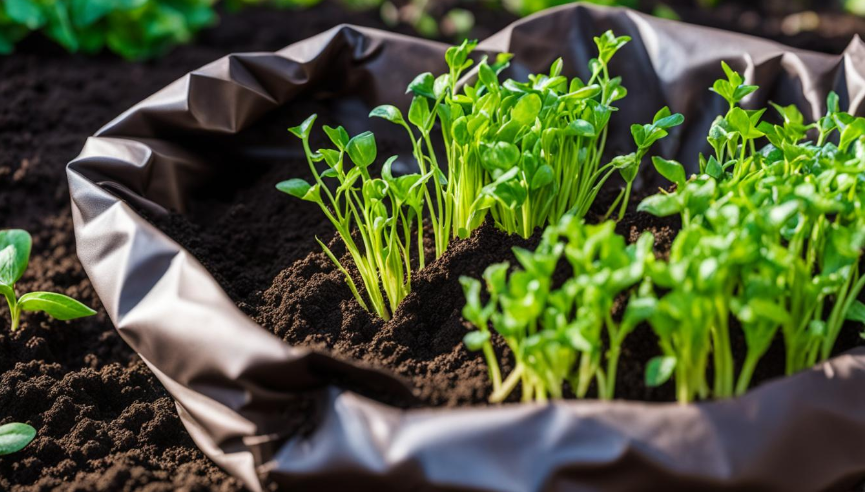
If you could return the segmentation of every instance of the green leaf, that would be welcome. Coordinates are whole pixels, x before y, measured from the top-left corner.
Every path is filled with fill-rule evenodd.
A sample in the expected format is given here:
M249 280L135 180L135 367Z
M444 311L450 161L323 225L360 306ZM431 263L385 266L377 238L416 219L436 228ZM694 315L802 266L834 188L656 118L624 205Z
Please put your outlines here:
M735 107L727 114L726 119L738 133L740 133L743 137L748 138L751 133L752 125L749 116L746 111L738 107Z
M436 99L434 92L434 82L435 80L433 76L429 71L418 75L409 85L406 92L412 92L418 96L421 96Z
M579 136L584 137L596 137L596 131L593 125L589 122L582 119L578 119L573 121L568 125L567 130L567 134Z
M313 186L303 179L295 178L278 183L276 187L278 190L306 201L310 201L320 203L321 201L318 184Z
M677 194L661 194L663 193L649 196L642 200L637 208L638 211L649 213L658 217L664 217L675 214L680 212L683 206L682 202Z
M649 361L646 367L645 376L645 384L650 387L656 387L661 385L670 379L676 367L677 362L674 356L656 356Z
M483 164L488 170L501 169L508 169L517 163L520 157L520 152L517 146L511 143L505 142L498 142L488 147L483 154Z
M858 300L854 300L847 309L845 316L846 320L860 323L864 325L865 321L866 306L862 302Z
M299 125L295 127L288 128L288 131L297 137L304 140L308 139L313 125L317 117L316 113L311 115Z
M482 350L485 345L490 339L490 333L481 331L473 331L466 334L463 339L464 343L470 351L477 351Z
M56 319L64 321L89 316L96 314L97 312L78 301L62 294L47 292L33 292L22 295L17 302L21 310L30 312L39 311L43 312Z
M277 189L283 192L298 198L303 198L312 186L306 181L302 179L295 178L281 182L276 185Z
M480 80L488 90L490 93L495 93L499 92L499 84L497 76L491 67L483 60L478 66Z
M382 105L375 108L369 113L369 117L376 117L384 119L396 124L401 125L405 124L401 111L393 105Z
M653 156L652 161L655 168L664 178L678 185L679 189L685 185L686 181L686 177L684 168L678 161L663 159L657 156Z
M347 152L355 165L360 168L366 168L371 165L376 158L377 152L376 142L374 134L368 131L360 134L350 139L347 145Z
M531 190L536 190L550 184L554 179L554 172L551 166L547 164L544 164L538 168L534 174L530 186Z
M48 20L39 3L31 0L5 0L5 12L11 20L23 25L32 30L40 29Z
M628 327L632 328L636 326L640 323L650 318L657 309L657 300L652 297L633 297L629 302L624 314L622 324Z
M523 125L528 125L533 123L537 117L542 107L542 102L537 94L531 93L521 97L511 111L511 115L512 119L517 121Z
M667 106L664 106L655 116L652 122L655 127L664 129L668 129L679 125L683 123L684 117L680 113L672 114Z
M6 230L0 230L0 284L6 285L11 287L19 280L27 268L30 255L32 242L30 234L24 230L16 229L10 229Z
M34 439L36 435L36 430L30 425L16 422L7 424L0 426L0 456L14 453L22 449Z
M347 143L350 141L350 137L344 127L340 126L336 128L333 128L327 125L323 125L322 129L325 131L329 138L336 147L341 150L345 149L347 147Z
M438 100L445 96L446 90L450 87L451 81L451 77L449 73L438 76L435 80L433 85L434 99Z
M415 96L412 101L408 114L408 118L411 123L424 132L429 131L429 125L430 109L428 101L425 97L419 96Z
M710 176L715 179L720 180L723 176L723 169L719 161L712 155L709 159L705 168L705 172Z

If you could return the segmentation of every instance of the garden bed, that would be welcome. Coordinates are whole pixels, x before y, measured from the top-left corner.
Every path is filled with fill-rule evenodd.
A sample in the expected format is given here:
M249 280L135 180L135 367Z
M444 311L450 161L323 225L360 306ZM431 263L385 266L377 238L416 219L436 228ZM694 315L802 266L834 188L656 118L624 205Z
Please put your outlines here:
M156 490L238 490L241 483L220 470L194 445L179 420L172 399L137 355L120 339L102 308L97 316L72 323L58 322L37 314L25 319L22 330L10 335L4 316L0 317L0 418L29 422L40 430L35 442L13 458L0 457L0 488L12 490L121 490L125 488ZM64 165L77 154L85 138L114 116L184 73L231 51L273 50L320 32L340 21L380 27L376 14L349 14L329 3L308 12L249 11L235 17L225 16L220 27L203 33L196 45L179 48L159 63L131 64L106 56L89 59L71 56L37 39L24 42L15 55L0 60L0 98L7 102L0 111L0 220L4 227L22 227L34 233L34 255L22 288L63 292L97 308L100 303L76 256ZM286 323L286 314L303 307L303 295L280 303L284 288L297 286L299 278L318 273L306 295L334 295L340 286L336 299L348 304L345 286L334 276L307 236L314 229L329 238L328 228L313 228L297 248L274 248L278 256L263 255L263 266L247 279L235 279L225 260L189 241L189 246L223 282L224 287L247 313L294 344L309 338L313 345L335 349L341 355L360 358L358 347L395 345L395 355L386 359L390 368L417 382L448 367L462 368L475 378L454 401L443 393L448 377L423 397L429 405L467 404L481 401L479 361L455 349L454 338L461 329L453 304L442 318L452 324L430 354L406 354L406 345L419 342L405 339L398 325L385 337L370 336L354 349L343 328L345 315L332 319L331 329L317 339ZM482 256L468 264L474 248L491 245L504 257L511 243L500 241L500 234L485 228L461 250L421 274L419 286L460 273L466 264L480 269ZM222 221L230 225L236 203L223 196L212 215L188 224L177 220L163 226L182 242L190 238L189 233L215 234ZM277 170L263 172L247 190L285 211L295 203L282 195L270 198ZM483 38L512 19L505 16L484 23L477 35ZM650 227L630 217L622 225L623 231ZM658 395L644 392L624 395L635 398L664 398L665 390ZM359 327L377 327L377 323L361 316L353 321ZM267 184L269 193L254 192ZM271 238L263 229L258 237Z
M371 127L380 137L380 151L408 155L392 131L367 117L370 108L390 100L402 105L400 91L414 74L442 64L443 46L350 27L334 30L274 54L234 55L197 70L103 128L68 167L79 244L95 245L79 252L120 331L169 387L197 444L254 489L262 472L286 484L344 484L358 473L371 486L400 477L403 468L390 465L385 473L369 470L369 461L390 450L366 441L383 435L425 433L452 420L533 414L538 426L554 425L547 412L598 412L608 406L571 402L558 405L402 413L395 407L480 406L487 390L484 365L461 344L468 327L458 317L463 302L455 281L461 274L478 275L491 260L508 259L511 245L535 245L533 232L524 241L484 226L434 260L428 247L429 266L413 276L414 291L396 308L390 321L379 321L357 306L341 278L316 249L314 238L320 235L340 257L342 250L313 208L286 199L271 188L279 180L297 176L307 166L283 130L317 110L327 123L343 122L352 135ZM552 49L531 33L557 21L558 28L573 30L588 23L636 35L636 21L653 26L613 68L634 95L627 116L614 119L608 151L621 156L632 146L628 121L649 118L665 103L691 121L704 121L718 111L705 90L688 91L660 78L657 51L649 62L648 47L667 40L676 52L683 39L672 36L676 26L615 11L571 7L515 25L482 45L482 50L516 49L513 72L540 71L539 50ZM765 60L745 68L759 74L756 82L772 89L761 97L792 102L792 89L841 71L842 59L794 52L809 68L809 80L795 80L774 45L744 38L737 49L725 46L715 58ZM858 380L861 354L840 357L827 368L842 376L826 383L819 368L767 386L737 401L697 406L701 413L740 415L733 424L748 439L766 439L746 430L756 424L751 409L758 404L777 419L776 407L799 396L777 394L814 381L827 388ZM570 438L545 452L557 454L595 441L575 440L590 421L603 425L611 439L634 442L630 435L650 433L654 422L690 420L691 407L619 403L611 407L649 417L646 423L612 427L594 417L562 421ZM735 487L741 483L763 483L768 488L792 489L793 477L773 472L778 462L759 469L733 465L724 476L712 476L701 460L692 464L695 481L678 482L672 469L645 466L633 469L633 477L663 474L681 486L691 483ZM667 399L663 390L645 390L638 375L657 349L649 328L640 326L624 346L617 397L650 400ZM440 476L447 450L466 438L445 427L438 443L419 439L406 459L426 471L413 478L421 483L462 485L462 478ZM619 227L631 241L648 229L656 235L656 255L665 257L678 224L631 212ZM698 149L690 126L660 146L660 153L687 161ZM754 461L783 460L786 453L772 451L800 432L785 425L770 434ZM679 462L677 456L690 452L697 435L676 435L666 458L646 457L652 461ZM566 73L584 65L582 39L550 56L563 55ZM696 70L703 88L711 84L719 69L705 64L678 67L668 80L681 81L682 71ZM836 461L847 469L809 477L824 488L855 477L846 460ZM757 382L781 374L780 343L763 360ZM832 406L842 429L855 424L853 404L841 401ZM647 167L637 182L638 195L647 194L657 183ZM791 407L793 424L811 419L797 413L822 411L804 403ZM604 192L588 219L596 222L614 195ZM736 361L745 354L737 325L730 325ZM484 435L500 432L519 437L499 423L482 427ZM847 92L842 106L859 108L859 94ZM509 369L502 343L495 338L495 356ZM644 454L658 446L640 439L634 453ZM736 442L726 442L718 453L735 458ZM334 455L333 444L349 439L355 444ZM386 407L341 390L349 389L393 406ZM815 108L815 93L793 99ZM465 444L484 448L491 443L481 436ZM718 424L698 424L703 432L719 432ZM299 420L299 397L311 414ZM703 35L705 31L683 29L678 36ZM491 487L496 475L477 476ZM484 453L483 461L496 460L497 453ZM296 434L300 420L310 433ZM126 239L104 242L107 233ZM285 344L267 334L263 327L284 339ZM402 73L381 70L401 65ZM717 33L732 44L737 37ZM410 381L412 395L400 381ZM389 438L383 446L400 446ZM854 340L841 339L847 349Z
M461 340L472 327L460 316L465 299L457 279L462 275L479 278L488 265L506 260L517 266L511 247L536 248L540 231L528 240L502 232L488 223L464 240L453 243L442 257L431 263L434 253L429 240L427 251L430 265L413 276L413 290L388 322L365 310L355 301L342 276L316 244L314 237L322 238L350 271L353 263L330 225L321 219L317 205L292 199L274 189L274 184L287 176L286 168L305 168L304 161L263 167L252 175L246 166L243 177L230 174L217 183L211 183L192 201L186 214L172 213L168 217L150 216L152 221L199 259L243 311L290 345L308 347L398 374L413 384L420 401L387 401L403 406L463 406L487 404L490 382L482 353L468 351ZM659 353L656 334L644 323L625 340L618 373L616 398L651 401L674 401L673 383L649 389L643 380L646 362ZM681 223L675 216L662 219L635 210L643 195L634 196L628 214L615 229L633 243L644 230L655 234L655 255L665 258ZM784 374L784 348L780 334L767 355L761 359L752 386ZM834 355L863 344L858 324L848 324L838 340ZM588 217L588 222L599 222L618 191L610 186L608 192L599 197ZM737 368L741 366L745 353L743 330L734 321L730 329ZM504 367L512 367L501 338L495 346ZM562 279L569 275L563 264L557 275Z

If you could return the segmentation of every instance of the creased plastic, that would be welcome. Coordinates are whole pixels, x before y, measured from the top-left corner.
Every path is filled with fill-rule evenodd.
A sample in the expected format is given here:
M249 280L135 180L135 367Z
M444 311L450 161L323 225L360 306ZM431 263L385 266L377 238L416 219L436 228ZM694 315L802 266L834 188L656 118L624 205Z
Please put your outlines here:
M690 405L581 401L466 409L400 410L327 384L337 375L381 391L409 394L407 386L392 375L359 367L282 342L243 314L196 259L135 212L185 211L188 198L197 185L251 155L272 155L284 164L289 161L285 135L244 132L276 111L302 111L304 100L325 101L351 133L371 128L367 110L382 102L407 107L406 85L417 73L443 71L446 45L359 27L340 26L277 52L230 55L192 72L119 116L88 140L80 156L67 166L78 254L118 332L137 351L176 400L182 420L200 448L254 492L273 482L287 490L423 490L536 491L744 490L819 491L847 484L864 473L864 351L859 348L800 374L772 382L733 400ZM664 103L688 120L664 141L659 153L690 163L705 145L705 130L726 103L706 89L719 75L721 58L762 87L746 103L753 108L768 102L795 103L812 120L823 114L826 92L836 90L845 109L864 115L864 44L856 39L840 57L800 51L759 39L652 18L631 11L570 5L520 21L478 45L480 53L514 52L509 76L521 78L563 56L565 73L587 76L586 61L596 54L592 38L608 29L634 38L612 61L612 72L622 75L629 92L613 122L611 148L630 148L628 123L649 120ZM314 430L303 438L293 434L282 411L301 394L315 397L321 411Z

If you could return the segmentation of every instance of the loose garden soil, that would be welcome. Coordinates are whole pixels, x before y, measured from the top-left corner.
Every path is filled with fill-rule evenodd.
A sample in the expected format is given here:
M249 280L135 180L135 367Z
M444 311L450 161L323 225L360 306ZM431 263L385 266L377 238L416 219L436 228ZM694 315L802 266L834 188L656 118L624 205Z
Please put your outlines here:
M233 51L274 50L343 22L383 28L376 13L348 13L330 2L310 10L274 12L254 9L223 18L220 26L202 33L195 45L178 48L157 63L128 63L107 55L88 58L70 55L37 36L25 41L14 55L0 59L0 227L28 229L34 237L33 258L18 289L63 292L99 310L95 317L62 323L38 314L26 314L19 332L10 333L5 306L0 309L0 424L20 420L38 428L38 436L24 451L0 458L0 490L102 490L106 491L239 490L242 484L212 464L195 446L179 420L171 398L140 359L117 335L76 257L64 165L78 153L87 136L122 111L187 72ZM482 359L464 349L460 339L467 330L460 319L461 296L457 275L479 275L488 263L510 259L513 245L532 247L535 241L507 237L488 225L452 247L446 254L414 277L414 290L388 324L374 319L353 303L347 287L312 241L315 234L325 239L334 237L313 208L273 191L273 183L286 177L275 167L264 171L236 192L217 197L201 197L199 205L211 211L159 219L161 226L198 256L245 312L289 343L320 348L345 357L389 368L418 388L421 401L427 405L450 406L483 403L488 388ZM644 361L657 352L648 328L638 330L626 345L619 375L619 398L667 400L672 388L650 391L639 385ZM631 214L618 228L633 240L642 229L655 232L659 254L664 254L678 224ZM514 19L500 12L479 9L477 37L484 38ZM780 354L771 353L756 380L774 376ZM843 336L841 346L855 346L861 340ZM217 234L227 230L244 231L234 235Z

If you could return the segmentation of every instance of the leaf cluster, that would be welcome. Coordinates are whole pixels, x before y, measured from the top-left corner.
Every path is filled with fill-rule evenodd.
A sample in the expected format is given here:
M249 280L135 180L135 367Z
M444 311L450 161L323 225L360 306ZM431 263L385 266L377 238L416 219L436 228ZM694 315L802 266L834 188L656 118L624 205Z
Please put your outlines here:
M317 239L324 252L344 275L347 283L359 304L387 320L400 302L410 291L412 241L415 235L418 250L417 268L424 268L424 245L421 219L426 183L433 173L394 176L391 167L397 156L391 157L383 164L379 179L372 176L369 168L377 159L377 146L373 133L365 132L351 138L343 127L322 127L335 148L324 148L313 152L310 147L310 133L317 115L313 115L297 127L288 130L302 140L305 154L315 181L314 185L297 178L278 183L277 189L298 198L316 203L338 232L361 276L367 298L366 302L352 277L324 243ZM362 244L361 249L353 237L353 231L358 231ZM325 171L319 172L314 164L321 162L326 164ZM325 181L332 181L336 184L334 192ZM385 292L385 300L380 286Z
M504 53L475 62L470 57L477 44L470 40L446 50L445 59L449 71L438 76L426 72L415 77L406 90L414 95L406 114L392 104L375 107L369 115L398 125L408 136L419 172L395 178L387 161L378 179L367 172L376 155L373 135L368 132L352 139L335 137L344 129L324 128L337 148L311 152L308 139L312 118L291 131L302 139L315 185L296 178L280 184L278 188L300 198L317 202L343 238L363 278L371 308L385 320L410 289L410 237L415 223L420 268L424 266L422 218L429 220L436 257L441 256L453 238L465 238L488 218L504 231L529 237L537 227L557 223L566 213L584 217L602 186L617 170L627 183L610 212L619 204L622 217L641 161L652 145L684 120L663 107L649 124L633 126L632 133L638 150L602 165L601 160L615 102L627 95L619 77L609 77L608 62L631 38L607 32L594 38L599 55L588 62L589 79L563 76L563 60L557 59L546 73L529 75L527 83L498 77L509 65L511 55ZM371 141L372 153L355 159L351 147L357 143L363 151ZM356 228L361 232L363 247L358 249L349 237ZM342 269L359 303L366 305L348 273ZM357 169L344 171L341 164L347 152ZM337 192L333 194L322 179L337 178ZM378 278L389 301L388 309L379 297ZM314 163L326 161L328 168L320 173ZM354 187L359 179L361 195Z
M476 45L472 41L447 50L446 57L449 72L436 77L429 73L419 75L408 88L414 95L406 123L398 109L393 106L377 107L371 115L385 118L405 128L414 144L414 152L421 169L428 163L437 168L437 156L429 138L436 121L439 125L447 159L447 173L436 180L434 194L439 207L431 213L439 255L451 237L466 237L489 216L504 231L529 237L536 228L555 222L568 211L583 217L601 187L616 170L628 184L616 203L620 202L622 216L641 160L652 144L684 119L679 115L671 115L665 107L650 125L635 125L634 130L638 151L605 164L601 162L614 103L627 95L620 78L609 76L608 62L631 38L607 32L594 38L599 54L587 63L590 76L587 80L563 75L563 60L557 59L546 73L529 75L527 83L509 79L501 83L498 76L508 65L510 54L500 54L491 63L485 57L475 65L468 57ZM457 85L464 72L474 67L476 82Z
M33 31L40 31L71 52L97 53L105 47L125 58L132 60L149 58L161 55L173 45L188 42L197 31L216 22L217 17L213 7L213 0L4 0L0 5L0 55L12 52L15 43Z
M520 267L509 273L509 262L490 265L483 274L488 300L483 302L481 281L468 277L460 277L466 299L462 314L476 328L465 336L465 344L472 350L483 350L493 385L491 402L503 401L521 383L522 401L544 401L550 398L562 398L562 387L568 385L579 398L586 395L592 382L597 381L598 396L603 399L614 398L617 366L622 342L633 329L648 316L649 308L643 294L648 286L640 287L647 266L653 259L651 233L644 233L635 244L626 245L624 238L614 232L614 222L608 221L598 225L588 225L575 216L568 215L545 230L541 243L534 251L517 248L513 250ZM512 372L503 380L493 350L489 325L502 336L515 359ZM570 265L572 275L561 285L553 285L553 273L562 259ZM622 316L617 321L613 316L614 301L632 292Z
M699 156L700 173L686 180L684 168L678 162L654 159L656 170L676 185L676 191L649 196L638 208L658 216L681 215L682 226L667 263L656 263L649 271L657 290L664 292L650 321L659 337L663 356L648 366L648 382L661 383L675 373L678 399L684 402L711 394L720 398L746 391L757 363L766 352L776 334L782 333L786 348L786 373L790 374L829 357L845 319L864 319L864 305L855 298L864 287L864 272L859 272L865 239L864 216L864 120L839 110L837 94L831 93L827 100L828 113L810 125L794 105L784 107L771 103L781 124L761 120L765 110L745 110L737 106L742 98L757 89L723 63L726 79L718 80L712 89L731 104L728 112L714 121L707 137L713 153ZM733 318L739 322L747 343L747 356L736 382L728 331ZM714 365L714 385L710 389L704 378L709 355ZM837 135L838 144L828 141Z

